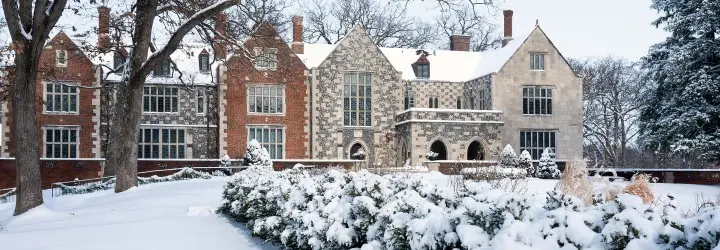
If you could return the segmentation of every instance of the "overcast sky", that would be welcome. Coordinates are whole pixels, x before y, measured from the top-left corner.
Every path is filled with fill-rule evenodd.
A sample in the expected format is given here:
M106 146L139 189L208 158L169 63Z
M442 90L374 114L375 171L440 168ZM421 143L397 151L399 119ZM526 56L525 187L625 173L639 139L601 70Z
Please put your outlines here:
M515 36L529 33L534 27L536 19L540 25L564 56L571 58L589 57L593 56L598 57L610 55L624 57L631 60L636 60L647 54L649 46L662 41L667 37L667 33L660 28L655 28L651 23L659 16L657 12L650 8L651 0L507 0L502 4L501 9L510 9L514 11L513 22L513 31ZM412 12L431 13L435 7L430 0L412 2L410 8ZM502 25L502 11L496 11L494 20L497 24Z

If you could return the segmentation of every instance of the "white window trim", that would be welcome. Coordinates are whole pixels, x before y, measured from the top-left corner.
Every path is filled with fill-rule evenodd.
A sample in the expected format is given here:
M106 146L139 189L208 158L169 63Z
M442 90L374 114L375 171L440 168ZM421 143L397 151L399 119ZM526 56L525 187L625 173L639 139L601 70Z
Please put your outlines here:
M48 158L47 155L47 134L46 132L48 128L55 129L76 129L77 133L76 138L77 142L76 143L76 157L68 158L50 158L53 159L80 159L81 151L80 153L81 135L81 126L77 125L46 125L42 127L42 135L43 139L42 148L42 158Z
M142 114L154 115L169 114L174 115L179 114L181 109L180 104L180 99L181 93L180 95L181 88L170 86L155 85L151 85L149 86L143 86L142 105L141 103ZM171 89L173 88L178 89L177 99L177 111L164 112L154 111L144 111L144 96L145 98L144 89L145 87L156 88L166 88ZM155 96L159 96L156 93ZM152 97L152 94L148 94L151 95Z
M254 67L258 70L271 70L273 71L277 69L278 65L277 54L278 50L277 48L259 47L254 47L253 50L255 57L252 63ZM265 53L270 53L275 54L275 59L274 63L275 67L267 67L257 66L255 62L255 60L257 60L265 56Z
M58 84L63 85L63 83L58 81L52 82L54 81L44 81L42 82L43 94L43 114L52 115L79 115L80 105L80 97L81 87L68 86L71 87L77 88L76 96L75 100L76 104L76 111L49 111L48 112L46 102L47 104L47 84L49 83L54 84ZM67 85L76 85L72 83L71 83Z
M375 106L373 103L374 97L372 91L374 89L373 84L375 80L375 72L369 71L346 71L342 73L342 89L341 87L343 102L341 108L342 119L343 127L346 128L371 128L375 124L375 120L373 110ZM371 107L370 111L370 116L371 120L370 125L345 125L344 120L344 104L345 92L344 94L345 76L349 73L354 73L358 74L365 73L369 74L371 76L371 80L370 87L371 85L370 99Z
M285 85L281 84L247 84L245 90L246 102L245 100L246 106L247 114L255 116L285 116L286 110L287 101L286 96L286 90ZM283 101L282 108L282 112L278 113L269 113L257 112L251 111L250 106L250 95L249 91L251 87L265 87L263 86L274 87L279 87L282 92L281 100ZM252 96L258 96L257 94Z
M66 50L55 50L56 56L56 67L67 67L68 58L68 54ZM60 63L59 58L61 57L59 56L61 52L65 54L65 61L64 63Z
M250 135L250 129L258 129L256 128L265 129L282 129L282 134L283 138L282 143L283 149L281 153L282 154L280 159L286 159L287 141L286 131L287 129L285 125L281 124L250 124L246 125L246 141L250 141L251 140ZM258 144L259 142L262 146L262 142L258 141ZM268 152L269 154L269 149ZM275 160L277 159L272 159Z
M159 158L141 158L139 154L137 159L154 160L162 160L185 159L192 159L192 156L188 155L189 146L188 139L188 130L184 127L173 127L151 126L143 126L139 128L139 130L150 129L160 129L159 142L157 143L147 143L141 142L138 138L138 149L141 144L147 144L151 145L155 144L159 145L159 150L158 154ZM184 158L162 158L162 130L164 129L171 130L184 131L184 142L181 144L184 145L184 151L183 149ZM180 143L172 143L169 145L180 145ZM142 132L138 131L138 135ZM178 153L180 152L178 149Z

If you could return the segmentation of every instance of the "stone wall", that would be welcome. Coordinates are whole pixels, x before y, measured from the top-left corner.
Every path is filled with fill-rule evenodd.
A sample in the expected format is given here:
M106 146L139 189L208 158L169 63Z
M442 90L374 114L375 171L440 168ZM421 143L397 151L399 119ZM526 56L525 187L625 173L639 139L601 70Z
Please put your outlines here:
M313 146L311 158L320 159L344 159L349 158L349 147L353 144L358 142L365 146L368 161L373 164L394 164L395 160L394 145L392 134L395 129L395 113L402 108L403 88L398 87L401 83L399 74L367 35L361 27L354 27L319 67L312 70L312 132ZM370 127L343 127L343 77L346 72L368 72L372 74L372 122Z
M430 108L429 103L430 98L438 98L438 108L443 109L456 109L458 98L461 102L461 105L466 102L463 92L464 83L452 82L445 82L425 81L415 80L417 81L404 82L409 85L409 95L413 97L414 103L413 107L418 108Z
M502 145L509 144L519 153L519 138L521 130L532 129L556 130L556 159L560 161L570 161L582 158L583 148L583 136L582 83L559 52L538 26L505 65L493 78L492 104L493 108L504 112L503 118L505 122L502 139ZM522 88L527 85L539 85L551 87L553 96L552 102L553 110L553 115L523 115L522 104ZM545 53L545 71L531 71L529 59L531 53Z

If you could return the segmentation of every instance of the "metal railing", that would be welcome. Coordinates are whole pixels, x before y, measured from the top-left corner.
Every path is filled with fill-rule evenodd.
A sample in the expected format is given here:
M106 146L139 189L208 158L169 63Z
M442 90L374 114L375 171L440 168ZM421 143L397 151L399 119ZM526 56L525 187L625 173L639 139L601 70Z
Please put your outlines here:
M51 197L56 197L63 193L60 190L60 185L71 186L75 187L88 188L92 185L98 185L102 183L106 182L115 177L116 176L108 176L106 177L94 178L61 182L56 182L51 184ZM138 172L137 175L139 176L153 173L166 172L176 172L181 170L185 168L189 168L195 170L220 170L231 169L231 174L243 169L247 168L247 166L238 166L236 167L190 167L174 168L162 169L147 171ZM203 171L209 173L213 173L210 171Z
M7 188L5 189L0 189L0 203L14 202L16 194L15 193L16 188Z

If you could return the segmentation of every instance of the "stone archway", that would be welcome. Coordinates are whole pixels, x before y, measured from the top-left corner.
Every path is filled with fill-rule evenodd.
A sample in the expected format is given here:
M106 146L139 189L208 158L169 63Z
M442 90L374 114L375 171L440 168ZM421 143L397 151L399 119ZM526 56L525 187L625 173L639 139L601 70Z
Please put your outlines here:
M469 146L467 152L467 160L485 160L485 154L483 145L480 142L476 141L472 141Z
M354 143L351 147L350 149L349 156L350 159L359 160L365 160L367 157L367 152L362 144L358 143Z
M430 147L430 151L431 151L438 154L434 159L435 160L447 160L448 157L447 153L447 149L445 145L442 141L438 140L437 140L432 143Z

